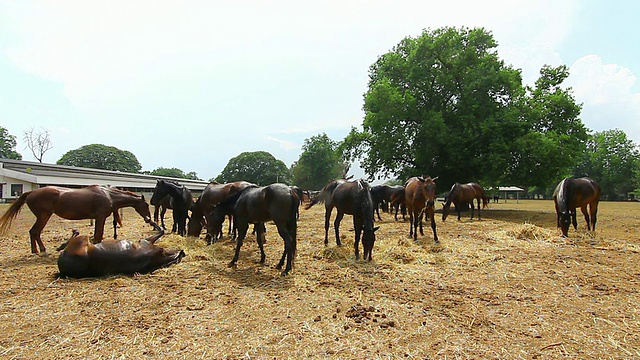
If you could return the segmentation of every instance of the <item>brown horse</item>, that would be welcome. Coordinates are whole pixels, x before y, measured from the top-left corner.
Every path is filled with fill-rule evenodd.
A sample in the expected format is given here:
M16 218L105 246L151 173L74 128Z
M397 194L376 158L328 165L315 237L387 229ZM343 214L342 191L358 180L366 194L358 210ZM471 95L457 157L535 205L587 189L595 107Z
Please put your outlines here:
M563 236L567 237L570 222L577 231L576 208L580 207L583 214L589 231L595 231L597 216L597 212L601 191L599 184L595 181L587 177L577 179L565 178L558 184L553 194L553 198L557 215L557 225L562 231ZM587 204L589 207L589 214L587 211Z
M82 236L75 230L65 249L58 258L59 277L71 277L75 278L94 277L117 274L123 274L148 273L160 268L169 266L180 262L185 253L181 250L167 250L154 244L165 232L160 228L158 233L143 240L136 241L120 240L107 240L95 245L90 243L88 235Z
M221 184L214 182L209 183L205 188L192 207L192 215L189 221L187 235L192 236L199 236L203 226L208 229L208 225L211 221L210 217L214 206L233 195L249 186L254 186L256 185L245 181L230 182L232 183ZM207 230L206 239L209 245L218 239L218 234L210 234ZM231 232L232 222L229 216L229 233Z
M436 185L435 181L438 177L433 178L429 177L424 178L418 177L412 177L405 182L405 204L410 217L410 228L409 237L413 237L415 242L417 239L418 226L423 236L422 217L425 213L431 220L431 227L433 231L434 238L434 242L438 244L438 239L436 231L436 225L434 217L435 213L435 197Z
M339 231L339 226L341 221L345 214L352 215L353 219L355 234L354 249L356 259L359 259L359 243L362 235L363 251L363 260L372 260L372 251L376 237L374 232L379 228L374 226L374 213L373 202L371 198L369 183L361 179L355 181L333 180L323 188L323 189L305 208L307 210L317 203L325 202L325 246L328 246L328 236L329 222L332 210L335 206L337 213L334 223L336 241L337 245L341 246Z
M470 203L471 211L471 220L474 216L474 203L473 205L474 198L477 202L478 214L478 219L481 219L481 201L483 209L487 206L488 200L482 187L478 183L470 182L472 183L463 184L455 183L452 187L443 206L442 220L445 221L450 212L450 206L453 201L458 215L458 220L460 220L460 211L462 203Z
M36 217L36 221L30 230L31 252L38 253L36 242L41 252L47 252L40 236L50 217L54 214L69 220L95 219L94 242L100 242L103 238L105 219L113 213L114 217L114 237L116 239L115 226L119 221L118 209L125 207L133 207L143 218L145 222L151 224L154 228L159 229L158 225L151 220L149 207L143 197L131 192L95 185L77 189L72 189L54 186L45 187L23 193L17 201L13 203L0 220L0 235L6 233L12 222L18 214L25 202Z

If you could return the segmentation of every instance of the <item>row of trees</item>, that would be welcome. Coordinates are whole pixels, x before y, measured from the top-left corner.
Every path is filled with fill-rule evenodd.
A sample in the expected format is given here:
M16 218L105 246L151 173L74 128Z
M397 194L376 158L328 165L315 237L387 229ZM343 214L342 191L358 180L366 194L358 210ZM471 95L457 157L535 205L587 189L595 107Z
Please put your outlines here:
M277 182L291 183L307 189L320 189L329 179L346 175L351 161L360 160L367 176L402 179L418 174L439 176L439 189L447 189L455 182L477 181L487 186L516 185L525 187L532 192L549 194L560 179L566 176L589 176L601 182L605 198L618 198L640 188L640 155L637 147L621 129L592 133L580 120L581 105L575 102L571 89L562 86L569 74L566 66L544 66L534 86L523 86L521 71L507 65L497 56L497 44L491 33L481 28L445 28L426 30L418 37L408 37L370 66L368 89L364 95L364 117L361 129L353 128L343 141L334 141L323 133L305 140L300 157L290 168L267 152L245 152L231 159L215 181L224 182L246 180L261 184ZM93 144L67 153L59 160L59 164L94 167L139 173L141 166L133 154L111 147ZM181 170L160 168L149 173L157 175L196 178L195 173L184 174ZM15 140L3 133L1 146L15 147Z

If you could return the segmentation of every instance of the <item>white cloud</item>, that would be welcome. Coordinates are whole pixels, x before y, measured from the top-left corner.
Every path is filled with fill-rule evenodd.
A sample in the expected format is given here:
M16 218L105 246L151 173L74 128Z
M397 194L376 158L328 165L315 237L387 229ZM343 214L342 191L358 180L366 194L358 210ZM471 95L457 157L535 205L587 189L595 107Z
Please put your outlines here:
M605 64L600 56L594 55L587 55L577 60L570 68L570 76L567 80L567 85L572 87L576 100L583 103L582 119L587 126L596 131L608 130L614 127L625 131L635 142L640 144L640 93L634 93L634 87L637 81L636 75L628 68L615 64Z

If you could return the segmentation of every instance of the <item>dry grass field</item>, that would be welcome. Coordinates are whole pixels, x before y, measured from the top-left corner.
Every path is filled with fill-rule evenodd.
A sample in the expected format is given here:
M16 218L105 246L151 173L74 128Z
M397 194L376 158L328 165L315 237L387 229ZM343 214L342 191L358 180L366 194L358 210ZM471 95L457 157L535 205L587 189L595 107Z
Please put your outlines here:
M89 221L66 221L54 216L42 234L50 256L30 255L28 232L34 218L25 206L8 235L0 238L0 280L0 357L10 359L94 359L189 358L221 359L344 358L497 358L501 359L598 358L640 358L640 203L601 202L597 233L588 233L580 216L578 232L571 229L568 238L561 238L555 226L555 215L551 201L522 200L490 205L481 221L469 221L467 212L459 223L453 215L443 223L437 213L437 223L441 244L435 247L430 227L416 244L408 238L408 222L395 222L389 214L383 214L371 262L355 261L351 217L345 217L340 230L345 246L337 248L333 238L325 249L322 204L300 214L296 264L290 276L282 277L274 267L284 246L273 227L267 227L267 264L258 265L259 253L253 236L247 237L236 269L227 268L235 245L228 239L207 247L202 239L165 235L158 244L186 250L187 256L182 263L145 275L83 279L56 279L56 247L70 236L72 227L92 234ZM132 211L125 211L121 239L140 239L153 231Z

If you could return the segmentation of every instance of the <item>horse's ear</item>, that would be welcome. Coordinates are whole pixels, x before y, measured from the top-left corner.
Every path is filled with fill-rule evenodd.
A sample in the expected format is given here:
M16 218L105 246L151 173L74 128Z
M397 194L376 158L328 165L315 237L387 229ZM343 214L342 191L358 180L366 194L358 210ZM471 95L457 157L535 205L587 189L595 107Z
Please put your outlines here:
M439 177L439 176L434 177L436 178L432 178L433 181L437 180Z
M144 194L141 194L141 198L144 202L145 200Z
M373 228L373 232L377 231L380 227L381 226L378 226Z

